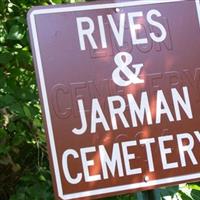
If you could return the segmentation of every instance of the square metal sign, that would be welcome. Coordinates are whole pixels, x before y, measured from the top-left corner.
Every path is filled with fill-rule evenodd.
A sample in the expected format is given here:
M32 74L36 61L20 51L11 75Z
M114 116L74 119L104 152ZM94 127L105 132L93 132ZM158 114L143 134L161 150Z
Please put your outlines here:
M56 199L91 199L157 188L158 187L200 180L200 156L199 151L200 141L200 0L187 1L177 0L142 0L140 1L101 1L90 3L58 6L36 7L30 10L28 14L28 22L36 73L46 130L50 164L53 178Z

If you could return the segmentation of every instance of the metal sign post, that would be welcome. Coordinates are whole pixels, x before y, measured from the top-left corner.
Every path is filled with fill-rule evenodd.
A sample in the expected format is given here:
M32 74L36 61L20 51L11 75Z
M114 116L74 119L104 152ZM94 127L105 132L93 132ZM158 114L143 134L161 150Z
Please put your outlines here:
M136 194L137 196L137 200L160 200L160 193L159 189L154 189L156 190L149 190L141 192L137 192Z

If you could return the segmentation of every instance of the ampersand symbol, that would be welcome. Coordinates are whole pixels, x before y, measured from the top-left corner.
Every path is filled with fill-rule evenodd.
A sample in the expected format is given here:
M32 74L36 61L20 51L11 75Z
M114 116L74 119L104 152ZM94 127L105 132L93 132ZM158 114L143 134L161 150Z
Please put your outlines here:
M143 66L143 64L136 64L131 66L135 69L134 73L128 66L132 63L133 60L132 55L126 52L120 52L115 56L114 60L117 66L117 68L113 71L112 76L112 78L115 83L120 86L127 86L131 84L137 84L144 83L144 80L139 78L138 76L139 76L141 69ZM127 80L124 80L121 76L121 71L127 78Z

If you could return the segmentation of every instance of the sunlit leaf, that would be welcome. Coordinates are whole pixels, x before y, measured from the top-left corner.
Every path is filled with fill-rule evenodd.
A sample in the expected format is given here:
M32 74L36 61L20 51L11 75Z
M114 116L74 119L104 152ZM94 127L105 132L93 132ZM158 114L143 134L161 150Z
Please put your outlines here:
M30 120L32 117L32 115L29 108L27 107L29 106L23 106L23 108L26 118L27 116Z
M62 2L62 0L52 0L53 3L57 4L61 4Z
M8 34L7 38L11 40L21 40L24 36L25 33L24 32L22 28L23 27L21 27L18 25L13 25L10 30Z

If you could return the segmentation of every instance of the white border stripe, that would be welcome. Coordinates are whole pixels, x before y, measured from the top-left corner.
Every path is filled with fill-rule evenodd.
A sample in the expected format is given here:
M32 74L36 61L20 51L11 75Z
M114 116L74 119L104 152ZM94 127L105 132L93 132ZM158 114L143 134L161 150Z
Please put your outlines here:
M69 194L63 194L62 184L61 181L59 168L57 156L52 125L51 119L46 88L43 69L42 64L38 39L37 34L35 19L35 15L41 14L45 14L67 12L79 11L92 10L102 9L126 7L131 6L145 5L163 3L167 3L180 2L185 0L143 0L139 1L128 2L118 3L114 3L80 6L69 7L59 8L58 7L52 8L33 10L30 13L30 23L32 31L33 40L34 48L40 81L41 91L43 101L48 132L53 164L58 193L59 197L65 200L91 196L109 193L119 192L121 191L135 189L144 187L148 187L165 184L172 183L194 179L200 178L200 173L191 174L182 176L178 176L162 179L145 182L130 184L105 188ZM198 19L200 25L200 0L195 0L196 4Z
M101 9L116 8L126 7L133 6L138 6L145 5L156 4L161 3L159 4L167 3L180 2L185 0L142 0L140 1L127 2L121 3L112 3L104 4L90 5L84 6L85 5L80 6L70 7L57 8L59 7L54 8L42 9L34 10L32 11L34 15L39 14L47 14L51 13L51 14L55 13L68 12L78 11L93 10Z
M36 29L36 27L34 15L30 15L30 18L32 30L33 39L34 41L35 53L37 60L38 72L40 80L41 91L43 99L43 103L45 112L45 117L46 119L49 136L50 143L52 156L54 166L54 170L58 187L58 193L63 196L63 191L61 186L60 188L61 183L59 167L58 166L58 162L55 145L54 137L51 119L47 95L45 82L44 78L44 74L42 66L42 62L41 60L39 44Z
M66 195L63 196L65 200L73 199L83 197L87 197L93 195L99 195L109 193L119 192L122 191L135 189L139 188L155 186L164 184L165 185L169 183L173 183L177 182L190 180L192 179L196 179L200 178L200 173L194 173L196 174L192 174L181 176L179 176L167 178L155 180L150 181L146 182L141 182L137 183L111 187L101 189L91 190L93 191L88 191L77 193Z
M196 4L197 11L199 23L200 26L200 0L195 0Z

